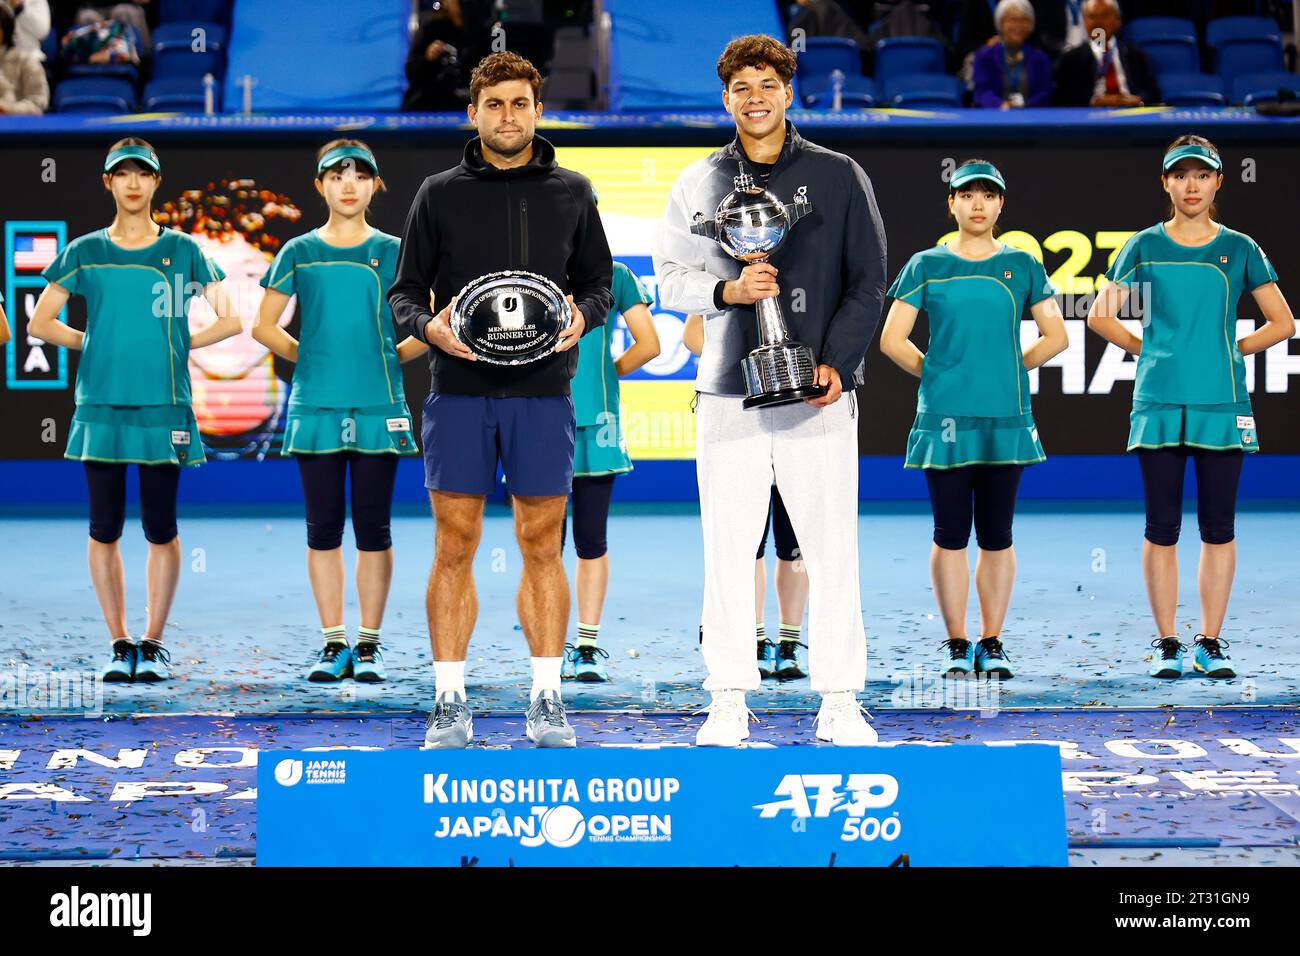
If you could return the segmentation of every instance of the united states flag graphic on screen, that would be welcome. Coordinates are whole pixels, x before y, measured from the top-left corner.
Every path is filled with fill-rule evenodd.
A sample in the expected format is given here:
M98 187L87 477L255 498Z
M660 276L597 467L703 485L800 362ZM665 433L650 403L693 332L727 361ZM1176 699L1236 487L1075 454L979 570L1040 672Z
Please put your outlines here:
M13 261L15 270L41 270L53 262L58 252L56 236L52 234L29 234L16 236L14 240Z

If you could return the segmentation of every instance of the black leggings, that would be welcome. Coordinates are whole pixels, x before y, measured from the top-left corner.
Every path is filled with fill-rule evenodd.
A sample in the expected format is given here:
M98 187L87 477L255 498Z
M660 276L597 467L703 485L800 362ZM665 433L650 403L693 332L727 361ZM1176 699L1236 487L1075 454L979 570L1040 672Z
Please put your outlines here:
M574 545L578 557L585 560L595 559L607 554L607 527L610 504L615 475L575 477L572 483L572 514ZM567 518L562 528L561 547L566 539Z
M1012 528L1017 492L1024 465L969 465L951 469L924 469L929 491L935 527L932 541L939 547L950 550L962 550L967 547L973 522L979 548L986 551L1004 550L1012 546Z
M106 545L121 538L125 520L127 464L85 461L84 465L88 488L90 517L89 532L91 538ZM146 539L152 544L167 544L177 537L177 500L180 466L172 464L142 465L138 465L140 492L141 520Z
M777 488L773 486L771 494L768 519L764 526L763 535L756 554L756 560L762 560L765 556L769 524L773 530L777 556L782 561L795 561L799 556L799 547L790 519Z
M1198 522L1202 541L1211 544L1225 544L1234 540L1236 497L1245 452L1234 450L1221 451L1176 446L1168 448L1137 450L1143 480L1146 517L1145 537L1155 545L1170 546L1178 542L1181 529L1183 490L1187 459L1193 459L1197 481Z
M362 551L384 551L391 547L391 506L398 461L396 454L363 454L352 451L296 456L305 497L308 546L314 550L328 551L341 547L346 511L345 480L350 467L352 524L357 550Z

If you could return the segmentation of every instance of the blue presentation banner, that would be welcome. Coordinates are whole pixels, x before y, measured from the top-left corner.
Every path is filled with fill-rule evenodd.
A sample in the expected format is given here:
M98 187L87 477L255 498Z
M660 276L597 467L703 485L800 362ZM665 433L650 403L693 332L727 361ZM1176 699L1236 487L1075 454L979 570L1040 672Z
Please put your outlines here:
M1006 746L709 749L385 751L266 751L259 758L257 860L262 866L878 866L1065 866L1067 839L1059 750L1053 745ZM332 833L330 821L350 818L365 807L365 828Z

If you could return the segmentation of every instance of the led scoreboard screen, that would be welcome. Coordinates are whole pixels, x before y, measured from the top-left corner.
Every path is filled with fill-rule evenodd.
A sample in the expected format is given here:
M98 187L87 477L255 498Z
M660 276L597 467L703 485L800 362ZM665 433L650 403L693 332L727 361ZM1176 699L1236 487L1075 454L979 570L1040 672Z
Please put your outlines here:
M912 254L952 235L946 211L946 174L972 154L996 161L1009 181L1000 239L1039 258L1060 295L1070 347L1030 374L1036 417L1048 455L1122 453L1136 362L1086 329L1085 317L1108 265L1129 235L1163 218L1166 206L1157 171L1163 144L1058 146L1024 143L961 147L826 143L855 157L871 178L887 231L890 280ZM6 195L3 261L5 307L15 336L4 349L4 381L0 404L7 426L0 441L0 458L54 458L62 455L62 430L72 415L77 355L28 336L25 325L44 282L39 273L69 240L108 223L113 209L98 177L103 145L79 143L62 148L6 147L6 167L15 173L55 169L54 179ZM559 146L558 161L592 179L612 253L636 273L656 299L652 309L662 349L659 356L622 382L623 427L633 459L690 459L694 452L693 383L698 362L680 340L685 317L659 303L652 262L653 242L670 188L681 171L716 147ZM262 292L258 282L282 242L323 222L326 213L312 186L315 140L289 143L261 141L256 144L159 142L165 174L155 204L184 229L219 209L233 227L216 238L196 233L222 268L247 328L253 324ZM279 450L292 369L245 334L191 354L195 409L211 458L273 457ZM1292 252L1300 192L1292 172L1300 166L1300 149L1287 145L1225 146L1226 180L1219 197L1220 221L1255 238L1271 257L1285 293L1300 290L1300 269ZM1295 398L1300 361L1294 341L1245 359L1247 381L1266 452L1300 453L1300 413ZM894 367L873 344L867 358L867 383L861 391L860 450L865 455L902 455L915 409L916 380ZM374 139L388 188L371 206L374 225L399 235L409 202L425 176L460 162L460 146L423 147ZM404 366L409 406L417 413L428 388L428 368L416 360ZM1254 328L1260 314L1248 294L1238 306L1238 338ZM84 301L73 298L63 319L84 329ZM206 304L196 299L189 316L193 326L211 320ZM621 320L612 339L616 353L631 343ZM912 337L924 350L927 332L923 314ZM1021 340L1033 341L1037 327L1026 319ZM284 319L291 333L297 327L291 308ZM816 207L817 183L807 183L809 197Z

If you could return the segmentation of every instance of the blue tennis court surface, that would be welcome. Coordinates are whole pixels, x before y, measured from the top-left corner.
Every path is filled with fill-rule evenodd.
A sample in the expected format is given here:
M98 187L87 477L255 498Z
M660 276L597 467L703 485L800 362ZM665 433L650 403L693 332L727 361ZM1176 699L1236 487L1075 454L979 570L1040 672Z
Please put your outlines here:
M311 685L303 677L320 638L304 567L302 516L286 511L259 516L182 516L183 575L167 636L177 677L160 685L105 685L92 681L109 644L85 567L84 518L30 517L1 523L0 661L4 661L0 716L0 857L7 861L249 861L256 855L255 755L274 748L419 746L433 687L423 601L432 548L432 520L414 513L394 519L396 572L383 631L390 679L382 685ZM1168 683L1146 677L1151 630L1139 563L1142 516L1132 511L1026 511L1017 518L1018 580L1004 636L1017 677L995 685L939 680L935 654L943 635L927 580L930 516L915 509L860 515L862 593L869 640L869 682L863 698L885 743L912 745L1060 741L1073 864L1148 865L1176 862L1295 865L1300 859L1299 619L1289 567L1300 531L1300 512L1251 510L1239 516L1239 571L1224 635L1242 677L1224 682L1194 676ZM610 524L611 584L600 641L610 652L611 684L564 687L582 746L690 746L705 698L697 636L702 567L697 514L616 512ZM491 513L475 567L481 609L466 674L481 747L520 747L529 680L526 644L515 620L514 597L520 566L508 514ZM748 700L758 715L750 745L810 746L816 697L805 681L766 684ZM131 633L142 631L144 543L133 526L123 540ZM1181 625L1189 642L1196 629L1195 518L1189 514L1184 528ZM989 808L963 807L957 798L952 809L977 821ZM347 628L354 637L358 613L349 594ZM767 621L776 625L775 599L769 586Z
M1300 626L1292 569L1300 512L1246 512L1238 517L1238 575L1223 636L1242 677L1218 682L1188 676L1174 683L1146 677L1152 632L1139 561L1143 518L1138 512L1062 513L1023 513L1016 519L1017 581L1003 637L1017 676L1000 687L1001 707L1295 704L1300 701ZM187 517L182 509L183 572L167 635L177 679L158 685L107 685L101 707L108 713L410 712L429 708L432 695L432 671L423 597L433 550L433 519L413 514L394 519L395 574L383 631L390 680L383 685L313 684L303 680L321 638L305 573L305 529L298 510L260 517ZM614 514L609 531L611 578L600 641L611 654L609 685L567 685L566 698L577 709L694 710L706 703L697 637L703 567L698 514ZM106 660L108 640L85 565L85 523L82 517L1 522L0 660L12 667L91 674ZM927 567L931 517L913 512L860 515L861 589L868 638L869 682L863 700L872 709L943 706L945 689L937 677L938 646L945 636L934 606ZM466 673L473 704L485 711L523 707L530 683L527 648L514 611L520 563L508 514L489 515L475 566L480 609ZM133 520L123 540L130 628L139 637L144 625L144 542ZM1184 523L1179 624L1189 645L1198 627L1195 564L1199 544L1193 514ZM815 708L817 698L803 679L750 694L751 707ZM350 583L346 623L353 639L359 622ZM767 619L772 632L778 620L770 583ZM972 587L970 611L973 628L978 604ZM29 712L0 703L0 712Z
M5 719L0 730L0 861L252 858L256 851L256 765L259 752L273 749L418 747L423 739L424 717L411 714L374 717L279 715L229 717L193 715L90 719ZM1294 850L1300 829L1300 726L1294 714L1274 707L1233 709L1022 711L999 712L891 711L874 714L882 743L902 746L997 745L1018 741L1055 742L1061 749L1068 832L1076 858L1094 851L1126 851L1154 861L1178 848L1245 854L1258 850ZM698 718L680 713L581 712L572 717L582 747L689 747ZM810 712L765 712L753 726L749 747L816 747ZM521 714L478 716L476 747L525 747ZM974 827L996 817L996 807L964 807L955 794L952 812L967 815Z

